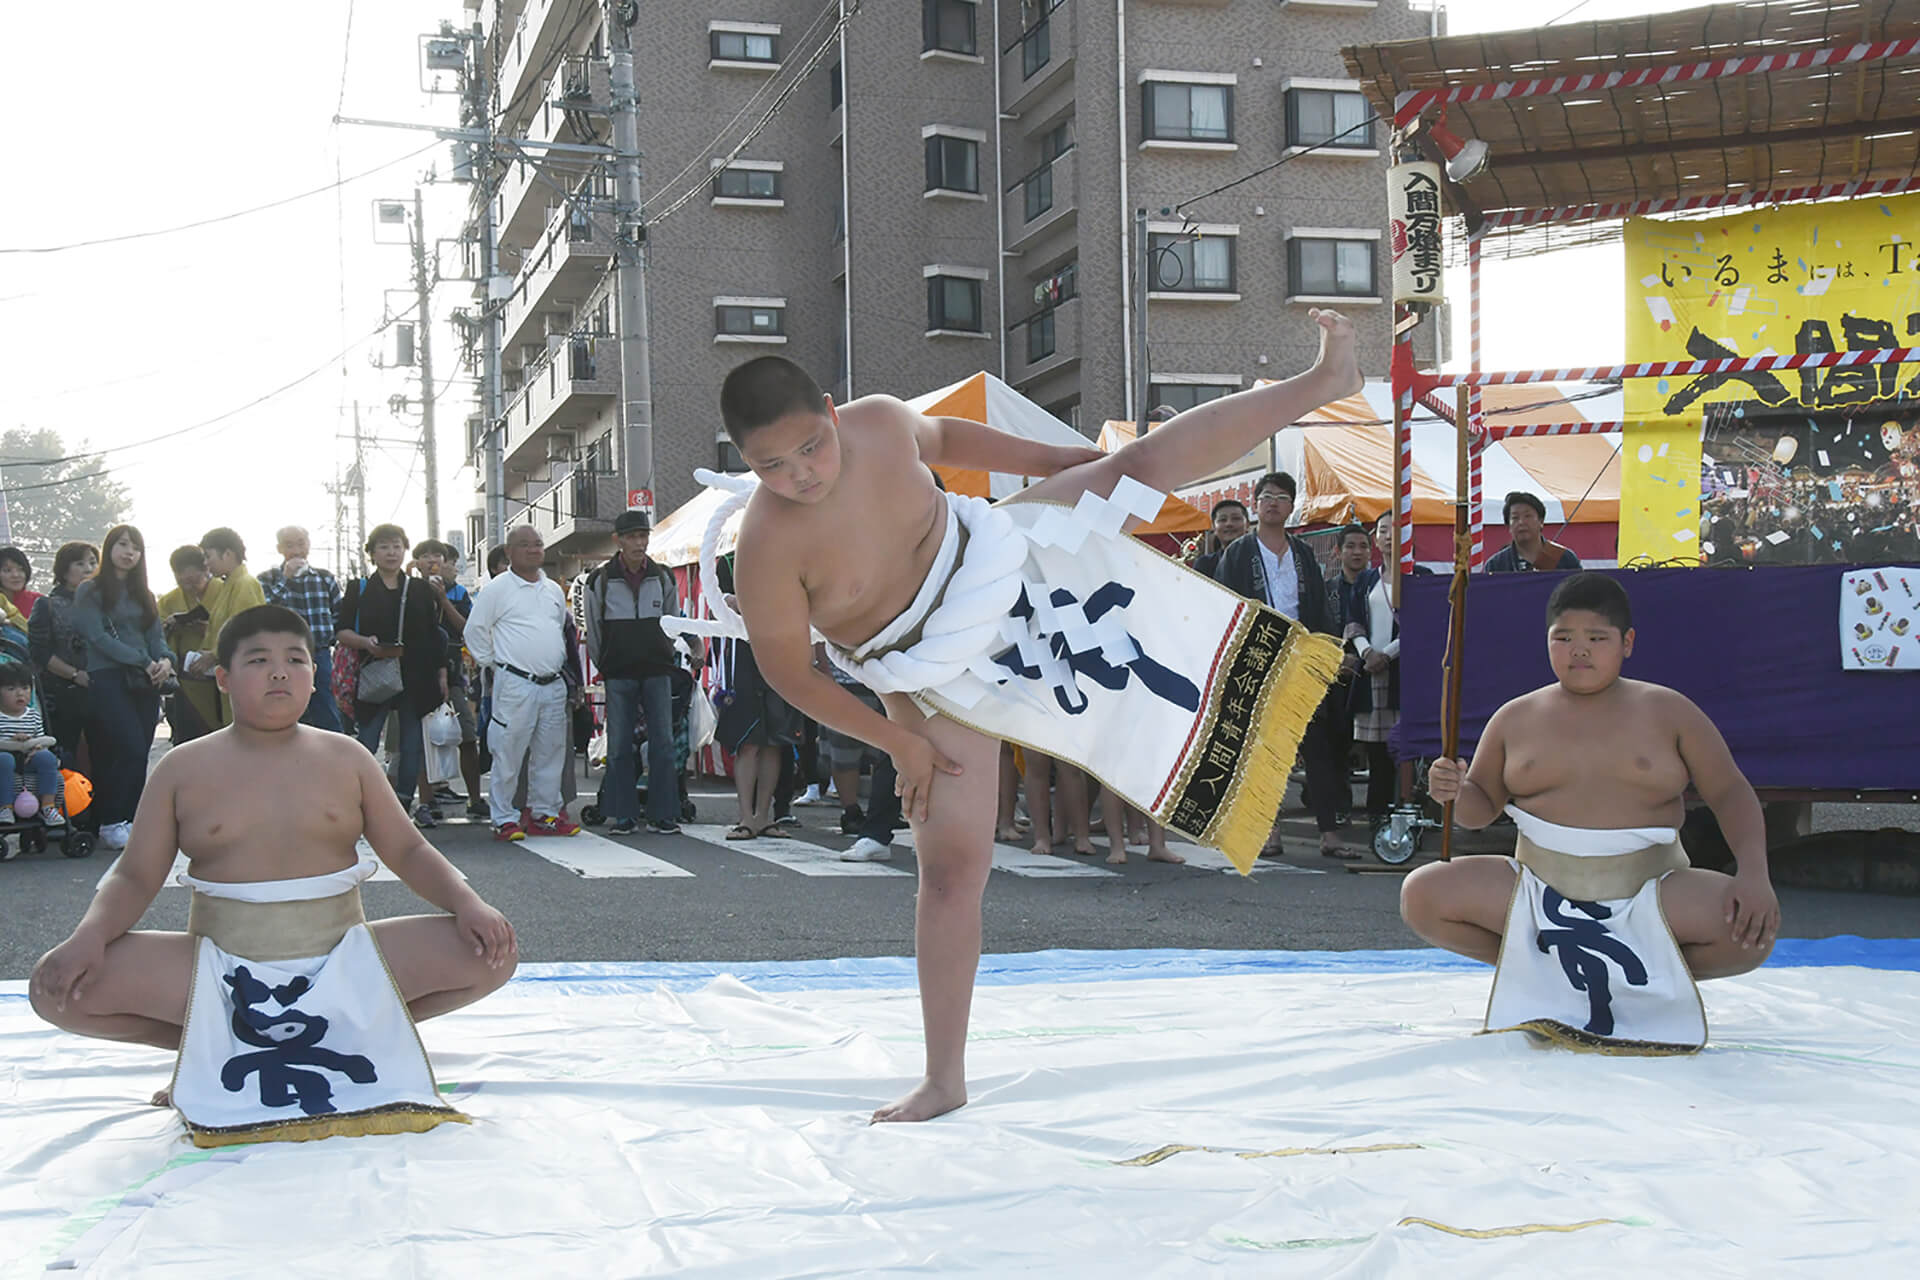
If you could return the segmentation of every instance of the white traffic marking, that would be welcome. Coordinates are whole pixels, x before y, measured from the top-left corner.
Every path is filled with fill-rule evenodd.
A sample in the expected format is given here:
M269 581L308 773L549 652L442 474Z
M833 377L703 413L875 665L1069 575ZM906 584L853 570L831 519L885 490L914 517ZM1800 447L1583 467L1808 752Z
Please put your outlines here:
M584 828L574 837L549 837L531 836L515 844L516 848L532 853L583 878L690 878L693 872L652 856L629 844L614 840Z
M716 824L687 824L682 826L683 834L709 844L758 859L807 876L822 877L851 876L898 876L910 873L882 862L841 862L837 851L794 837L760 837L737 840L725 839L727 826Z
M1028 848L996 842L993 848L993 869L1028 878L1110 877L1117 873L1082 861L1069 860L1077 855L1036 854ZM915 848L915 840L911 829L897 833L894 838L896 842Z
M1168 848L1186 858L1188 867L1238 874L1238 869L1218 850L1185 842L1169 840ZM1257 861L1251 872L1256 875L1274 873L1307 874L1326 874L1325 869L1299 866L1271 859Z

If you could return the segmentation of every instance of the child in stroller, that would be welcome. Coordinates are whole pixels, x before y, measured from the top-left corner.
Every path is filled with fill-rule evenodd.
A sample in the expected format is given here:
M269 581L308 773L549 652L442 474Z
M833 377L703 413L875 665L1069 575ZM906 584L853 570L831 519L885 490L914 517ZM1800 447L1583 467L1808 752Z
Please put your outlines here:
M679 800L680 821L691 822L697 818L697 810L690 797L690 712L695 681L693 674L683 665L675 669L671 676L672 733L674 744L675 777L667 781L676 789ZM638 780L638 803L644 813L652 780L644 773L648 756L646 745L651 730L643 709L636 719L636 767L641 771ZM581 821L589 826L600 826L605 820L608 807L604 774L595 802L582 807Z
M0 661L0 799L0 861L9 860L20 852L44 851L50 836L59 841L66 856L81 857L91 852L92 836L75 830L66 815L66 791L59 761L54 753L55 739L46 734L28 665L10 658ZM19 835L18 846L10 837Z

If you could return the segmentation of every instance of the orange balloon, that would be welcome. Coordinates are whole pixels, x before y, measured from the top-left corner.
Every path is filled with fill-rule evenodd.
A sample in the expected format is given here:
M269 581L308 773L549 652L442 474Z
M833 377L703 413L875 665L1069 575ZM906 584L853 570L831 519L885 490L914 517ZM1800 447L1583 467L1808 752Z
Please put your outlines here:
M64 795L67 815L76 815L86 810L91 803L93 796L90 782L82 774L69 770L63 770L62 774Z

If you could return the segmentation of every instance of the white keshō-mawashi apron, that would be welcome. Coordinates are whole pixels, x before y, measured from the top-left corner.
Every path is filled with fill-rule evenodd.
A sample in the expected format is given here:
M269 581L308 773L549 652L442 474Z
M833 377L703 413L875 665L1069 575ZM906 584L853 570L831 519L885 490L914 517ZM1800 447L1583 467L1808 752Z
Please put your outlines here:
M410 1015L362 914L358 884L377 870L377 862L364 858L357 866L326 875L281 881L229 884L180 875L177 881L193 890L188 932L195 937L194 968L185 1027L170 1094L197 1147L422 1130L468 1117L441 1103L432 1071Z
M1515 857L1519 868L1485 1021L1486 1031L1525 1030L1576 1048L1619 1054L1673 1054L1699 1051L1709 1032L1697 986L1661 911L1660 884L1666 874L1689 865L1673 828L1591 829L1560 826L1509 805L1506 810L1520 827Z
M949 495L943 545L912 606L855 652L828 644L834 662L874 692L908 694L921 707L994 737L1076 764L1162 826L1218 850L1249 872L1272 826L1302 735L1339 668L1339 645L1196 573L1123 532L1128 518L1150 519L1160 511L1164 496L1126 477L1107 499L1086 492L1075 505ZM702 596L718 620L661 619L668 630L743 637L746 629L722 600L713 569L719 533L758 482L699 471L702 482L737 491L711 517L701 550Z

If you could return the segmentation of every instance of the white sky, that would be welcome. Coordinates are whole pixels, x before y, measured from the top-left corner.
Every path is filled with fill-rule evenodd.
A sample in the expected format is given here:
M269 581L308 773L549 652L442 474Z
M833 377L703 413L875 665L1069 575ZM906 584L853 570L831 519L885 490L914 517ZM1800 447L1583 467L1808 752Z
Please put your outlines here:
M188 232L49 255L0 254L0 427L56 428L72 450L112 448L103 460L133 493L133 516L157 557L223 523L243 533L256 571L272 561L272 530L291 522L313 529L316 560L332 563L333 501L323 488L352 456L342 402L359 399L370 433L393 440L417 435L417 412L399 422L385 408L390 395L420 391L402 372L371 369L372 344L355 341L379 324L391 289L396 310L410 302L406 249L373 242L372 202L410 196L414 180L448 156L429 134L331 125L337 100L346 116L454 124L457 101L419 92L417 37L463 17L456 0L365 0L353 7L342 92L344 0L300 6L217 0L177 7L104 0L80 23L61 5L11 5L0 50L0 97L9 131L9 197L0 203L0 248L62 244L177 225L297 194L396 160L379 174L283 207ZM1614 246L1488 266L1484 334L1489 368L1609 362L1621 357L1620 249ZM418 450L385 442L368 450L368 524L397 518L416 539L426 534ZM441 525L461 528L476 500L472 472L460 466L469 384L460 379L439 402ZM1464 0L1449 6L1453 33L1519 26L1567 7L1512 0ZM138 443L229 412L320 366L352 342L347 361L220 423L155 444ZM428 191L427 222L438 237L458 234L465 189L448 184ZM1671 0L1590 0L1572 21L1683 7ZM457 373L452 334L436 325L436 381ZM1465 359L1465 272L1448 286L1456 305L1456 354ZM436 317L469 302L464 285L445 285L435 299ZM1539 281L1550 270L1554 284L1546 324Z

